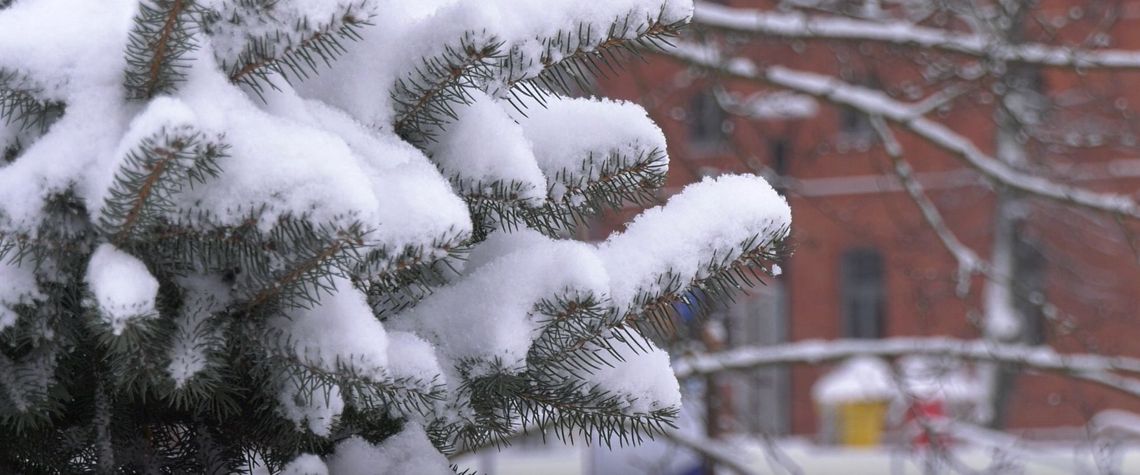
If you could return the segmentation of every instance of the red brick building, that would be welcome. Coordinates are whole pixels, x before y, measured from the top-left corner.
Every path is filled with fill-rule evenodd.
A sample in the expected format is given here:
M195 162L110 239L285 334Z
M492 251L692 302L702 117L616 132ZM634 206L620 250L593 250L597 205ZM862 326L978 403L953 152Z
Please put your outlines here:
M750 329L729 328L729 343L765 343L814 339L938 336L978 339L984 281L976 275L964 296L957 281L958 265L896 180L892 167L865 115L819 100L787 95L751 82L725 80L660 56L647 56L645 63L631 62L624 73L601 81L602 95L632 100L644 105L669 138L672 162L666 194L705 175L729 172L765 173L783 190L792 207L795 253L783 266L785 272L761 311L776 314L777 322ZM1057 312L1043 311L1040 302L1025 302L1025 343L1048 343L1060 351L1140 355L1140 266L1133 236L1140 228L1134 222L1027 196L1018 217L1017 283L1044 296ZM1134 120L1140 104L1140 71L1075 71L1064 68L1034 68L1032 87L1057 106L1046 109L1039 136L1026 137L1025 152L1055 180L1136 197L1140 186L1140 130ZM826 74L885 92L898 101L912 103L937 91L928 80L931 63L919 49L871 42L796 41L754 38L737 42L736 52L761 66L774 65ZM983 257L989 257L995 217L995 188L953 155L899 129L896 135L930 196L957 237ZM1099 410L1115 406L1140 411L1140 400L1099 387L1056 376L1021 373L1003 412L1011 428L1044 428L1081 425ZM1080 44L1091 35L1108 47L1140 49L1140 2L1112 2L1112 12L1087 2L1051 0L1035 7L1025 37L1054 44ZM810 434L819 427L810 389L827 367L795 366L789 373L771 372L758 376L754 384L767 387L758 398L741 404L777 404L783 408L748 414L768 430ZM994 80L981 79L959 98L929 114L969 139L984 152L996 153ZM724 3L737 7L772 8L773 1L745 0ZM725 110L752 98L750 118ZM610 229L602 224L591 233L602 238ZM958 57L962 66L976 60ZM938 27L960 28L951 21Z

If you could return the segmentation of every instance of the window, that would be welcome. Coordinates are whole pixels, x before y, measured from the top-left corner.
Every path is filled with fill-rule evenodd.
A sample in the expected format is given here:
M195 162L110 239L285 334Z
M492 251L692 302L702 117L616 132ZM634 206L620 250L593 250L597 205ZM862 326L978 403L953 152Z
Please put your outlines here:
M790 147L787 140L782 138L769 142L770 167L776 175L782 177L786 176L788 172L789 149Z
M1014 306L1023 319L1022 341L1031 345L1043 344L1047 337L1047 328L1045 316L1039 303L1044 296L1046 261L1038 243L1026 238L1019 226L1014 244L1014 266L1012 279Z
M841 312L843 336L847 338L881 338L884 333L884 315L885 305L884 270L881 255L873 249L856 249L843 254L841 265Z
M690 146L699 149L707 149L723 147L725 139L724 127L726 116L712 90L706 89L693 96L690 102L687 117L688 121Z
M870 117L866 114L850 106L842 106L839 111L840 129L844 136L843 138L850 140L869 140L874 131Z
M873 140L876 133L871 121L871 117L858 109L848 106L840 106L839 111L839 117L840 141L859 146L869 145ZM881 90L881 82L874 76L858 76L848 82L866 89Z
M755 435L786 435L790 429L791 395L789 367L783 366L770 366L723 375L721 380L730 392L723 399L738 425L727 428L733 431ZM728 344L733 348L776 345L787 341L787 293L781 282L775 281L766 286L759 286L752 291L750 296L741 298L729 308L726 317Z

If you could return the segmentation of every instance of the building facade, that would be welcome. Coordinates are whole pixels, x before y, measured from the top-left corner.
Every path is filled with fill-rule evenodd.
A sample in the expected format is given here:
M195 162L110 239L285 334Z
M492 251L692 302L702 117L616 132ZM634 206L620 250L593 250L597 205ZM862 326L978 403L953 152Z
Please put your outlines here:
M901 185L869 117L861 111L756 83L727 79L664 56L649 55L620 75L598 80L603 95L642 103L669 138L671 168L665 196L704 176L726 173L763 173L787 198L792 207L794 251L777 282L725 313L723 345L732 346L824 339L938 336L971 339L983 337L986 282L979 274L962 283L958 264ZM1140 260L1133 234L1140 228L1128 220L1030 196L1018 196L1009 280L1022 327L1017 343L1047 344L1063 352L1140 355ZM1140 186L1140 135L1132 113L1140 102L1140 71L1092 71L1024 66L1025 88L1041 98L1041 119L1019 143L1031 163L1027 169L1056 181L1136 197ZM901 103L918 103L948 84L961 84L966 92L929 112L930 117L960 133L989 155L998 154L1000 94L992 92L1006 79L934 80L930 69L942 63L968 68L976 59L940 55L935 59L920 48L867 42L716 37L717 32L696 30L680 41L713 41L762 67L773 65L823 74L881 92ZM920 182L956 237L983 257L990 257L999 218L998 187L949 152L903 130L896 136ZM813 434L821 427L810 390L828 366L798 365L790 368L766 370L724 381L726 431ZM1059 376L1017 371L995 425L1028 430L1081 426L1099 411L1112 407L1140 411L1138 398ZM1111 2L1115 7L1076 1L1044 1L1034 6L1025 37L1060 44L1077 44L1095 34L1100 47L1140 49L1140 2ZM638 211L629 208L593 227L589 238L600 239ZM718 3L738 8L777 9L775 1L745 0ZM938 27L960 28L952 20Z

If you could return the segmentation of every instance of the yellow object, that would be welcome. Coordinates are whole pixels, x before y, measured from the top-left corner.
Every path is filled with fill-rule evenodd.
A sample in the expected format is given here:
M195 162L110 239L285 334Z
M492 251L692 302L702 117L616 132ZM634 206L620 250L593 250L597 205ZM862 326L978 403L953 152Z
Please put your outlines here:
M879 445L884 431L885 417L887 410L887 401L865 401L863 402L849 402L839 404L837 413L838 417L837 425L840 445L863 447Z

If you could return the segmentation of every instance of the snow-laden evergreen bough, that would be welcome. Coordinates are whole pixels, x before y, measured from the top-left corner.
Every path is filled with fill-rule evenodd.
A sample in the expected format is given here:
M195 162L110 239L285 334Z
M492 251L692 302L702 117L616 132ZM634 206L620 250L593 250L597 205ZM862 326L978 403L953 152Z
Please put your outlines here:
M636 104L571 96L599 73L614 74L631 53L667 42L692 14L690 2L673 0L290 1L286 0L16 0L0 2L0 442L0 472L241 472L254 460L274 471L305 473L426 473L450 470L444 454L500 441L525 427L542 427L559 438L633 444L668 427L681 402L668 357L654 342L669 336L673 307L696 287L707 302L718 301L770 271L791 220L786 203L758 177L733 176L704 180L638 217L623 231L597 244L560 239L605 208L652 203L668 166L663 135Z

